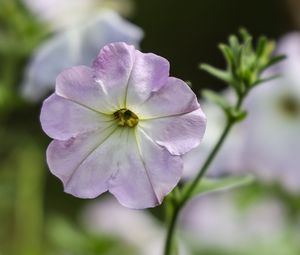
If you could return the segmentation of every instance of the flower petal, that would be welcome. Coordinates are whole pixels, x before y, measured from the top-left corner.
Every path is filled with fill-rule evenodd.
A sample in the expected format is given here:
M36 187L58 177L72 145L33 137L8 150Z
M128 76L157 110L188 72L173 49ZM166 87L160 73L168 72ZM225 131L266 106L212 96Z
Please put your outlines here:
M150 94L158 90L167 83L169 76L169 62L165 59L157 55L150 53L144 54L139 51L135 51L135 60L128 83L126 103L126 107L130 108L135 105L139 105L149 98Z
M64 69L75 64L72 58L71 49L76 52L78 41L78 37L74 36L73 33L65 33L56 35L52 38L43 43L37 48L35 49L34 53L27 66L23 83L21 86L22 90L22 94L27 100L32 101L38 101L45 97L49 92L54 90L55 80L58 74Z
M42 109L40 118L43 129L48 136L55 139L62 140L66 140L72 137L76 136L80 133L85 133L97 129L102 130L106 128L111 124L112 126L113 116L107 115L102 114L75 102L64 98L54 94L48 98L44 101Z
M143 208L152 207L161 203L164 196L173 189L178 182L180 178L183 166L181 157L171 155L168 151L152 142L143 132L138 132L138 138L135 137L135 133L132 129L120 128L116 129L112 127L102 132L97 132L87 133L71 139L67 141L60 141L54 140L49 146L47 153L47 158L49 167L52 173L61 179L64 184L65 192L83 198L93 198L108 190L118 199L120 203L128 207L140 209Z
M82 39L80 57L85 61L81 62L89 66L98 54L100 49L106 45L110 43L117 42L124 42L128 44L133 45L138 48L140 42L143 37L143 33L142 29L124 19L117 13L111 10L101 11L95 18L94 17L88 26L88 29L83 29L80 38Z
M100 53L96 59L93 64L94 69L96 74L97 82L103 86L107 92L107 97L108 95L116 107L120 109L125 107L125 103L127 90L127 86L133 66L135 59L135 48L131 46L124 43L114 43L108 45L101 49Z
M57 77L56 84L56 94L63 97L90 108L96 111L110 114L116 110L117 110L109 101L105 90L102 86L95 81L95 76L94 72L91 68L84 66L77 66L65 70Z
M143 131L136 131L136 134L129 129L127 136L123 135L122 142L126 147L121 149L118 156L118 162L117 166L120 166L117 171L109 182L109 190L119 201L124 206L138 209L156 206L162 202L164 196L172 190L178 182L182 173L183 163L180 157L171 155L168 151L154 143Z
M186 113L196 110L200 107L196 97L194 93L186 83L179 79L173 77L169 77L165 85L160 89L152 94L143 104L131 107L131 110L135 112L142 119L155 118Z
M206 126L206 118L204 114L200 108L190 113L174 116L157 118L139 121L139 127L143 129L156 143L166 148L171 154L176 155L181 155L185 153L198 146L200 143L204 134Z
M97 58L94 62L93 67L97 75L98 82L103 84L107 91L111 99L114 99L114 104L120 108L129 107L132 105L139 105L147 99L153 91L157 91L167 82L169 74L169 62L165 59L152 53L144 54L137 50L132 46L122 43L114 43L104 47L100 52Z
M47 160L50 171L62 181L64 185L65 192L69 193L75 196L83 198L93 198L108 190L107 182L112 174L111 162L110 158L115 148L112 143L113 139L110 139L116 130L115 126L106 129L104 132L96 131L89 133L82 134L75 138L72 138L67 141L62 141L54 140L49 146L47 152Z

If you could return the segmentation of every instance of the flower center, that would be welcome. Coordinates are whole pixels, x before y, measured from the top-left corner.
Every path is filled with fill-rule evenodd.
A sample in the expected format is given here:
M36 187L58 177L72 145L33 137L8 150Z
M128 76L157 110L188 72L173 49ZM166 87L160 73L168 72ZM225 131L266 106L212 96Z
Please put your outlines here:
M300 105L298 101L294 96L290 95L286 95L282 98L281 99L280 104L280 108L282 112L291 117L295 117L299 116L300 112Z
M114 111L114 116L117 121L118 121L118 125L121 126L135 127L138 123L139 120L137 115L131 111L125 108L123 108L119 110L115 112Z

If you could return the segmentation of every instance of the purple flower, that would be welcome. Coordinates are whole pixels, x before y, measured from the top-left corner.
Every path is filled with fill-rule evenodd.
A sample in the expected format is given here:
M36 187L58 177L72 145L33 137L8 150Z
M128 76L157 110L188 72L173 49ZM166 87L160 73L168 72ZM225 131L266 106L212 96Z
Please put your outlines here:
M125 206L133 208L143 208L156 206L161 203L164 196L171 191L178 182L181 176L183 164L181 156L195 147L199 145L205 130L206 119L194 94L191 90L183 81L169 76L169 64L167 60L154 54L144 54L134 48L124 43L113 43L104 47L94 62L92 67L78 66L63 71L56 80L56 92L44 101L41 114L41 121L44 131L54 140L49 146L47 152L47 159L49 167L52 173L62 180L66 192L82 198L93 198L108 190Z

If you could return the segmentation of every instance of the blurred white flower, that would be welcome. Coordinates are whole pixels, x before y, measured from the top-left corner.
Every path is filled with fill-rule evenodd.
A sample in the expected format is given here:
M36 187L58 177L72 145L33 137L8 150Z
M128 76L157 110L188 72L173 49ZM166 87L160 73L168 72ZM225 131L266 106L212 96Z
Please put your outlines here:
M283 74L285 79L290 82L289 86L293 87L298 89L300 94L300 72L299 74L300 66L300 32L292 32L284 36L279 40L277 48L277 53L279 54L283 54L287 56L287 60L286 60L279 65L277 67L279 72Z
M90 231L94 233L100 233L119 238L125 242L135 247L138 255L158 255L163 254L164 243L165 239L165 230L161 223L158 222L151 214L146 211L129 209L122 206L114 199L105 199L107 200L96 201L90 204L83 210L82 217L83 225ZM181 246L180 254L187 254Z
M128 15L131 11L133 6L131 0L23 0L24 3L32 13L36 15L39 19L49 25L52 29L57 30L65 29L67 27L73 26L81 23L93 16L99 13L102 9L107 8L112 9L124 15Z
M226 124L226 120L223 111L216 105L210 102L201 102L201 106L207 117L207 126L205 135L203 138L202 145L183 155L184 163L183 179L189 179L194 177L200 169L204 161L207 157L210 151L216 143L222 132L223 128ZM232 131L229 135L222 147L220 151L215 159L211 164L208 173L209 176L215 176L226 175L227 172L232 173L240 169L241 146L243 145L242 140L243 137L241 133L241 129L234 127ZM229 94L227 90L222 96L232 99L233 95Z
M83 25L79 26L75 26L70 29L58 33L40 45L33 54L32 58L27 67L22 87L22 93L27 100L36 101L43 99L47 93L54 89L56 76L65 68L77 65L87 65L89 66L102 47L109 43L121 41L134 45L137 47L143 37L143 31L138 27L125 20L115 12L110 10L104 10Z
M163 246L163 230L159 224L146 211L131 210L122 206L112 199L108 199L103 201L92 203L85 209L83 216L83 223L89 230L95 233L102 233L119 238L125 242L130 244L134 247L137 247L141 254L146 255L159 254L159 253Z
M277 182L290 192L300 192L300 159L299 155L300 147L300 137L299 133L300 127L300 33L291 33L282 38L278 43L277 53L287 55L288 58L271 70L271 74L282 74L281 78L266 83L254 88L246 100L244 105L249 114L246 120L234 129L226 141L217 158L208 172L212 175L243 174L251 172L255 174L260 180L271 183ZM217 107L210 104L202 103L203 109L207 116L208 122L207 132L201 147L196 149L185 156L185 173L194 172L199 169L204 159L217 140L225 124L225 119L221 113L214 109ZM208 133L214 129L214 133ZM226 90L225 94L229 95Z
M269 244L281 238L286 227L286 216L283 208L277 200L267 197L261 198L256 202L251 204L244 208L239 206L233 193L229 192L223 193L215 193L193 199L184 209L180 218L180 227L182 231L181 235L185 237L190 243L192 247L235 250L253 248L252 246L257 246Z

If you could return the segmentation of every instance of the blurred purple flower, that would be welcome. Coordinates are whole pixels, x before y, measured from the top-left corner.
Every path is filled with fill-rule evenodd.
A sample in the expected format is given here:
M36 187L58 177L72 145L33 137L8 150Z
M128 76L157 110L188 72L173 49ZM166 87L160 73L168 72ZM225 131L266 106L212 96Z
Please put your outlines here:
M291 33L282 38L278 43L277 53L287 55L287 59L272 69L268 75L282 74L280 78L261 85L254 89L245 101L245 107L248 111L249 115L245 121L235 128L226 141L224 145L209 171L210 175L243 174L252 172L261 180L268 183L277 182L281 184L287 191L294 192L300 192L300 173L299 169L300 161L299 155L300 147L300 137L299 133L300 127L300 33ZM225 119L220 110L214 105L203 103L202 105L208 117L208 132L206 135L201 147L195 149L184 156L185 161L184 168L185 175L192 176L200 167L205 157L221 132ZM231 97L227 91L223 94L227 97Z
M169 61L152 53L145 54L124 43L114 43L104 47L94 62L92 68L85 66L78 66L63 71L56 80L56 92L44 101L41 116L41 122L44 130L54 141L49 145L47 153L48 164L51 172L62 180L66 192L82 198L93 198L108 190L125 206L133 208L143 208L156 206L162 202L164 196L171 191L180 179L182 171L182 155L199 145L205 130L206 120L194 93L182 80L169 76Z
M94 57L98 52L100 48L111 42L121 41L138 46L139 43L143 36L143 31L138 27L128 22L119 16L116 12L107 10L101 12L98 16L94 17L83 25L79 25L65 31L62 31L52 37L40 46L35 52L27 67L24 80L21 87L23 96L28 100L33 101L38 101L44 98L47 93L54 90L55 79L62 70L68 67L81 64L90 65Z

